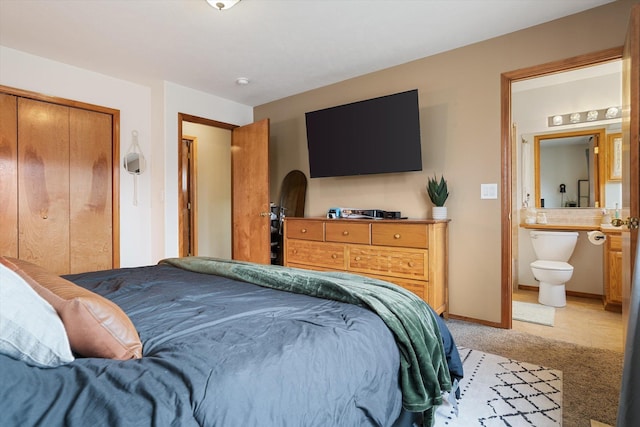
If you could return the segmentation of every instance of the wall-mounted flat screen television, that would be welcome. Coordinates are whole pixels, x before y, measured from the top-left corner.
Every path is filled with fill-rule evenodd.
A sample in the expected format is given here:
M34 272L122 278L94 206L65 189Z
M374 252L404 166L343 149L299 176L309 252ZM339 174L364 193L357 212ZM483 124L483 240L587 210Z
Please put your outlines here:
M417 89L404 92L305 113L310 172L311 178L417 171L422 170L421 147L418 96Z

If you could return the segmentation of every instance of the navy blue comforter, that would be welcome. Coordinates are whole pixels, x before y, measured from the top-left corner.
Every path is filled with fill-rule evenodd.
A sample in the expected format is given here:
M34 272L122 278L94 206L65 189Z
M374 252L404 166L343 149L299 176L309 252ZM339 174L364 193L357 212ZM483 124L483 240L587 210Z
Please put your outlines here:
M392 334L379 317L370 311L354 305L265 288L216 276L191 272L165 265L75 274L66 278L117 303L134 323L143 343L143 359L120 361L80 357L68 365L52 369L35 368L0 354L0 417L4 426L294 426L391 426L401 413L402 399L399 383L399 353Z

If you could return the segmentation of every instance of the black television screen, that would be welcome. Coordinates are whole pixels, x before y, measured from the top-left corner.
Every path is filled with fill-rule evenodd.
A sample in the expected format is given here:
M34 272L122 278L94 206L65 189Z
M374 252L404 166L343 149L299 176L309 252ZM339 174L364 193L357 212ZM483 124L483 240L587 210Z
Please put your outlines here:
M305 113L310 172L310 178L416 171L422 170L421 147L418 100L418 90L413 90L395 94Z

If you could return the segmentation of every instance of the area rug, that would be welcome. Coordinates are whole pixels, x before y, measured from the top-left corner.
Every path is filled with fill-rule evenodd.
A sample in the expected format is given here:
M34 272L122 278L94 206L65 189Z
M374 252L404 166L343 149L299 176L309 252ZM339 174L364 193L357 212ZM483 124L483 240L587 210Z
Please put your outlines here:
M459 401L447 395L446 402L437 409L435 426L440 427L509 426L529 426L542 427L562 425L562 372L533 364L522 362L475 350L459 347L460 355L463 361L464 377L459 384L461 393Z
M512 315L512 319L526 322L539 324L553 327L555 318L555 308L539 304L516 301L513 301Z
M509 329L497 328L470 322L449 318L446 323L454 338L458 347L471 348L504 357L556 369L562 372L563 380L563 426L572 427L589 427L591 419L615 426L616 424L623 367L623 353L616 351L584 346L534 335Z

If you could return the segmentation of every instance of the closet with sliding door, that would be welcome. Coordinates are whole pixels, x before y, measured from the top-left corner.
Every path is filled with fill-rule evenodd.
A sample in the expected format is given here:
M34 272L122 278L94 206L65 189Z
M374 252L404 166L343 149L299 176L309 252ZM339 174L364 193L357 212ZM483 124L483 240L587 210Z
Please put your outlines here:
M119 157L117 131L120 113L116 110L0 87L0 255L14 257L32 262L58 274L74 273L118 267L119 259L117 176Z

